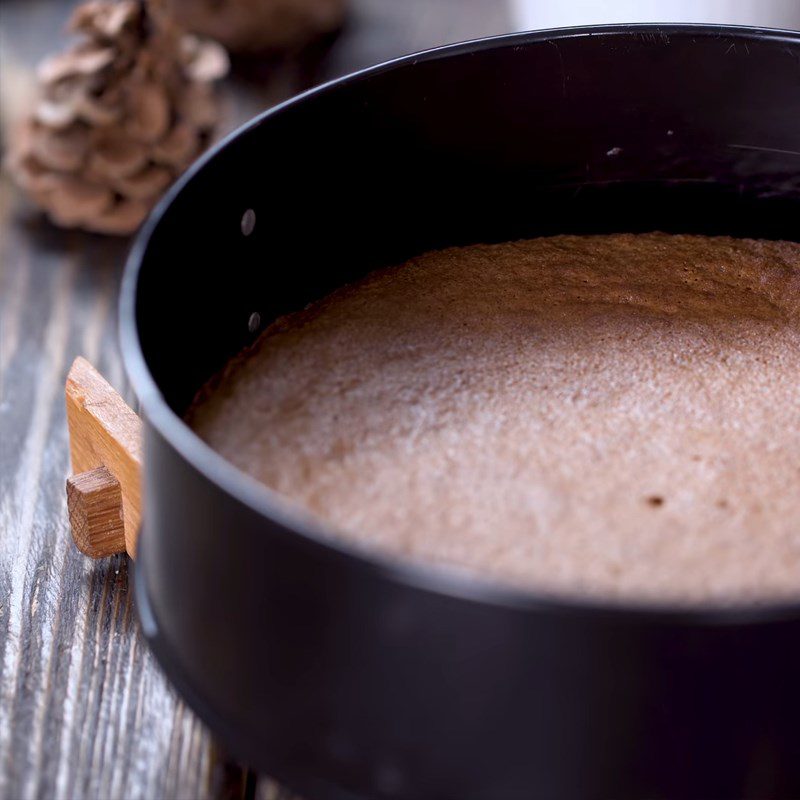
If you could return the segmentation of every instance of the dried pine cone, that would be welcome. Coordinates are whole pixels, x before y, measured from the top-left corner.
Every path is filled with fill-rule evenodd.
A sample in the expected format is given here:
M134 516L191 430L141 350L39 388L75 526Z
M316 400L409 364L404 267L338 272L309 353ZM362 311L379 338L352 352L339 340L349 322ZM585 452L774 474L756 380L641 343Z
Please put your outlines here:
M200 35L212 37L233 52L241 53L299 48L320 36L336 30L341 24L344 17L346 0L164 0L165 6L184 27Z
M227 54L219 45L184 34L167 19L136 0L92 0L75 9L69 29L84 36L80 44L43 62L37 70L41 96L32 115L25 122L12 143L9 161L13 177L34 201L45 210L55 224L122 236L135 230L162 193L206 145L218 112L211 84L228 70Z

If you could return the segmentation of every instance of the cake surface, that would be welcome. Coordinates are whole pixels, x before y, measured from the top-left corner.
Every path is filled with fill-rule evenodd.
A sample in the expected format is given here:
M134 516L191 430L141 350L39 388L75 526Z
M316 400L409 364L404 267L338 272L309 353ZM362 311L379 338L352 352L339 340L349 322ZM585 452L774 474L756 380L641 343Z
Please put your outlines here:
M229 461L331 525L337 536L393 554L459 568L538 592L664 602L753 602L800 598L800 244L658 234L565 236L430 252L400 266L382 269L299 312L278 320L198 396L187 418L198 434Z

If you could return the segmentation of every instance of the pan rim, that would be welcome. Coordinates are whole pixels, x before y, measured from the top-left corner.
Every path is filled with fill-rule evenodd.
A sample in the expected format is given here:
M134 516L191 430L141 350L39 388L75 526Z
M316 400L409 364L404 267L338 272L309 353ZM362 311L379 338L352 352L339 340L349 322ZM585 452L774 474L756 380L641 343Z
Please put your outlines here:
M133 242L126 262L119 299L119 338L124 367L147 421L192 468L235 500L261 516L275 521L292 534L298 543L324 557L351 562L381 578L431 593L517 612L589 617L611 621L692 627L745 626L800 620L800 597L794 601L684 603L633 598L609 598L560 592L547 593L503 584L463 571L393 555L349 542L299 506L237 468L207 445L167 404L145 360L139 336L136 307L140 270L153 235L171 204L209 162L240 138L292 106L331 89L366 80L390 70L412 67L418 63L459 56L488 49L523 46L570 38L650 34L661 36L730 37L752 41L770 40L800 47L800 32L770 28L726 25L641 23L570 27L505 34L441 46L386 61L316 86L257 115L212 146L173 184L148 217Z

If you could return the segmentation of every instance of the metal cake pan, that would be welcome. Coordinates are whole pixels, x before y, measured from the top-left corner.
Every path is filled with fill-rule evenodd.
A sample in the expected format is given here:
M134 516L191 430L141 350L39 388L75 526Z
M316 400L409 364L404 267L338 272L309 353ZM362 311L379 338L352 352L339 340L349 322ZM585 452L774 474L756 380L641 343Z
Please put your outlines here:
M399 59L317 88L260 116L211 151L172 189L144 227L131 252L121 297L121 349L145 419L144 518L135 589L145 634L170 678L234 753L309 797L444 798L798 798L800 789L800 604L687 608L606 603L532 595L352 548L212 452L181 420L197 388L258 333L252 330L366 272L438 246L570 232L668 231L800 239L800 34L768 30L667 25L602 27L535 32L470 42Z

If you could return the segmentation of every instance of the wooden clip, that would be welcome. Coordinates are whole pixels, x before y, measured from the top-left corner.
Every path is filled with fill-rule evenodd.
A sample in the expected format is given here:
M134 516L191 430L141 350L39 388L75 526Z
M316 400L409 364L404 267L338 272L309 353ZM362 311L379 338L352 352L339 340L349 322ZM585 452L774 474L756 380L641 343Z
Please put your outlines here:
M73 537L79 549L89 556L100 558L126 551L134 558L141 513L141 420L87 360L78 357L68 373L65 390L73 475L67 481L68 508Z

